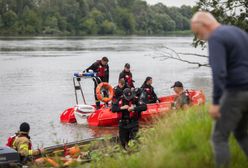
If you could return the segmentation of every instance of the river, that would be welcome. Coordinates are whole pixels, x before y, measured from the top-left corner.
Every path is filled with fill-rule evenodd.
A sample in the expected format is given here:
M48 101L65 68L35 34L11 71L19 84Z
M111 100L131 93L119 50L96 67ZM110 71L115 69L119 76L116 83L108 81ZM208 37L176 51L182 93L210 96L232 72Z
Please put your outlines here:
M20 123L25 121L30 123L31 127L30 134L35 147L40 146L47 146L60 142L66 142L100 136L107 134L116 134L116 128L90 128L86 126L73 124L61 124L59 120L60 114L67 108L75 105L75 100L72 82L72 73L84 70L92 63L103 56L107 56L110 60L109 64L110 68L110 84L116 85L119 74L125 63L130 62L136 86L141 86L146 76L152 76L155 89L159 96L173 93L170 87L174 82L178 80L183 82L185 87L189 89L199 89L204 91L209 99L211 95L211 75L209 67L203 67L199 68L196 66L170 59L165 59L158 57L162 53L173 53L164 48L169 47L178 52L190 53L207 54L207 51L199 48L196 49L192 47L192 37L143 37L132 36L128 37L83 37L79 38L73 37L68 38L42 37L25 38L7 37L0 37L0 141L0 145L4 145L8 136L13 135L18 129ZM90 80L86 80L83 85L87 101L90 105L94 102L93 89L93 82ZM207 62L207 59L184 55L182 58L203 62Z

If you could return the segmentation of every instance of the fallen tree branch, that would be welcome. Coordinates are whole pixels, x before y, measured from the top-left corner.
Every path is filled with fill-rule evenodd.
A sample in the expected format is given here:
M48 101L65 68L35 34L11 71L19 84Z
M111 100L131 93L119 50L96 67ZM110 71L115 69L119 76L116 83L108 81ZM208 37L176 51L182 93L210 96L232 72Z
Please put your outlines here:
M205 63L204 64L197 62L186 60L181 58L177 58L172 56L166 55L162 56L160 56L160 58L171 59L177 60L183 62L190 64L198 65L198 67L203 67L201 66L210 67L209 64Z
M179 56L182 55L188 55L204 58L208 58L208 56L200 54L190 53L178 53L177 51L166 46L164 46L162 47L168 51L166 51L160 50L157 54L156 52L156 56L153 56L154 59L158 58L162 58L162 60L173 59L179 61L184 62L189 64L198 65L198 67L206 66L204 67L209 67L211 66L207 63L203 63L194 61L190 61L186 59L183 59Z
M177 53L180 55L187 55L200 57L205 58L209 58L207 57L209 56L200 54L190 53Z

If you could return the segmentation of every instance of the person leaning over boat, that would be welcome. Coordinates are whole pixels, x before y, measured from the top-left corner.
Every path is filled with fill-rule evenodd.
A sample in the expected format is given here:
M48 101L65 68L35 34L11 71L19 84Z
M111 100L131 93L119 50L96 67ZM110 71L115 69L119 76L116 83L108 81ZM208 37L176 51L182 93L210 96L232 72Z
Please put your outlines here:
M142 90L146 93L147 96L146 103L149 104L155 103L159 103L159 100L156 94L152 85L152 77L147 77L142 86L141 85Z
M189 93L186 89L185 91L182 83L183 82L178 81L176 82L175 82L173 86L170 88L173 88L175 93L176 93L176 96L173 104L173 108L177 109L181 109L185 110L188 109L191 102L190 100Z
M208 41L209 55L209 62L212 69L213 81L213 101L209 111L210 116L216 121L213 130L212 138L216 163L216 167L228 167L230 160L229 142L230 134L233 132L235 138L248 158L248 79L248 33L235 26L221 25L209 12L197 12L193 17L191 21L191 27L193 32L197 35L198 39Z
M117 86L115 87L114 88L114 95L112 101L113 102L118 101L116 100L120 100L118 99L123 95L123 91L125 88L125 80L124 79L120 79Z
M32 148L32 144L31 139L29 135L30 127L28 123L25 122L20 125L20 127L19 132L14 136L13 136L8 139L8 143L6 145L14 149L19 153L21 160L22 163L26 163L26 162L31 160L33 156L37 156L42 154L45 152L44 149L33 150Z
M125 87L128 88L135 88L133 81L134 83L134 81L132 77L132 74L130 70L130 64L128 63L126 63L124 67L124 69L119 75L119 80L122 79L126 80L125 81Z
M85 70L84 72L89 72L89 70L93 70L96 74L97 78L94 78L94 89L96 105L97 108L100 108L100 102L97 98L96 93L96 87L102 82L107 82L108 84L109 80L109 68L108 64L109 60L107 57L104 57L100 60L98 60Z
M118 101L114 102L112 106L112 112L117 112L123 114L121 115L121 119L119 122L119 136L122 147L125 149L128 147L128 143L130 139L134 139L139 128L138 121L142 111L148 110L147 109L147 105L143 102L140 100L135 99L135 97L134 93L130 88L126 88L123 92L123 96L120 97Z

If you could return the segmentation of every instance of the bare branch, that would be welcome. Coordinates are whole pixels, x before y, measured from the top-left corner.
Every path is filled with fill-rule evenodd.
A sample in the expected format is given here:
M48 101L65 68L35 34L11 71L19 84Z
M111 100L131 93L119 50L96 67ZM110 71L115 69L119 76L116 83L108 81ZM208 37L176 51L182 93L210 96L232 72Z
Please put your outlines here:
M164 46L164 49L165 49L169 50L167 51L163 51L163 50L157 51L159 52L155 54L157 55L152 57L155 59L157 58L161 58L161 60L173 59L176 60L190 64L197 65L199 66L197 67L203 67L201 66L210 67L208 63L203 63L192 61L191 61L184 59L181 58L180 55L188 55L204 58L208 58L208 56L199 54L189 53L179 53L175 51L176 50L170 48L166 46ZM169 51L171 51L169 52L168 51Z
M209 56L200 54L192 53L177 53L180 55L187 55L200 57L205 58L209 58L207 57Z

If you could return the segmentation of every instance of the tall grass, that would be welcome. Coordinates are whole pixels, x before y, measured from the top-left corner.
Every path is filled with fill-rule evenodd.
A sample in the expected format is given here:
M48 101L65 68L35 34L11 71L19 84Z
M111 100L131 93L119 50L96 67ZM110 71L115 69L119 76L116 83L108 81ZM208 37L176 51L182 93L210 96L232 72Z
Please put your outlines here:
M98 161L92 162L92 167L103 167L114 168L118 167L125 168L209 168L214 167L212 150L210 138L211 134L212 121L207 114L207 106L202 106L200 107L195 107L187 111L172 112L167 116L161 119L158 119L153 127L149 129L146 129L140 132L140 139L141 143L139 146L139 151L134 153L129 154L121 152L111 157L104 157ZM231 167L236 168L248 168L248 161L232 137L230 142L232 154L232 160Z

